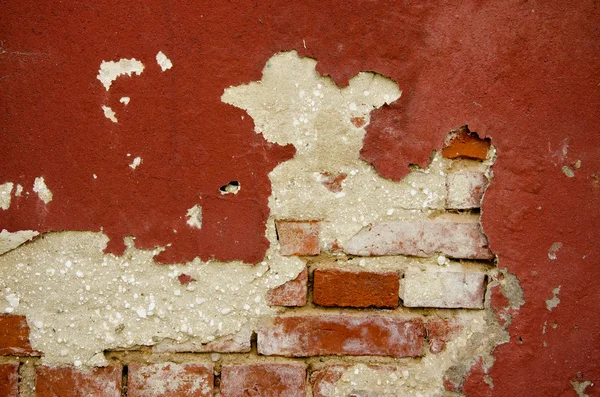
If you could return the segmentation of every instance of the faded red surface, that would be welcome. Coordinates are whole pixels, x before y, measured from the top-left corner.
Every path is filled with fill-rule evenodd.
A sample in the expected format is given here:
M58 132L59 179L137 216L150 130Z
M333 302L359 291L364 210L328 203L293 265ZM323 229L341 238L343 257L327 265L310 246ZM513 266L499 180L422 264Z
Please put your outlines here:
M399 180L408 170L408 163L426 165L432 150L441 149L446 132L463 125L491 139L498 150L493 182L486 193L482 222L500 265L518 276L527 300L511 327L511 342L496 349L496 362L488 372L494 381L493 396L534 395L574 395L570 380L600 382L600 325L598 321L600 290L595 286L600 258L598 246L600 171L600 52L599 11L595 2L463 1L455 4L345 1L344 6L330 0L295 2L119 2L60 3L23 0L1 8L0 103L3 159L0 180L22 184L31 194L13 198L11 209L0 213L0 226L11 231L27 228L39 230L104 230L111 238L109 252L123 252L122 236L135 235L137 247L173 244L159 259L168 263L195 257L259 261L269 244L263 236L270 188L266 172L293 155L293 149L265 144L243 112L219 101L225 87L259 79L264 62L276 52L293 49L318 60L318 70L343 85L360 70L373 70L395 79L403 91L402 99L372 115L362 155L384 176ZM101 60L140 59L147 67L141 76L117 79L108 94L96 77ZM43 175L55 198L46 206L30 192L34 177ZM186 210L196 204L204 206L202 230L189 228L185 222ZM160 49L174 62L174 68L162 74L153 59ZM221 195L218 188L235 179L242 185L238 195ZM544 302L560 284L560 306L548 312ZM112 106L120 122L116 125L102 115L101 104ZM572 179L565 176L560 167L572 165L582 160ZM553 242L563 243L554 261L546 253ZM557 321L558 327L542 335L543 323ZM127 166L136 155L144 161L135 171ZM123 94L132 97L127 108L117 102ZM587 389L588 395L599 396L598 385Z

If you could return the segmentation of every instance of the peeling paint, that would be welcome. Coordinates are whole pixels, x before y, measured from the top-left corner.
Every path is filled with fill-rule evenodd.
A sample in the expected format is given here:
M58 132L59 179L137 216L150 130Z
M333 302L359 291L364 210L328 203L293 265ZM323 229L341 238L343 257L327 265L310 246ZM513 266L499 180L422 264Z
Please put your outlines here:
M545 301L546 302L546 306L548 311L551 311L559 305L560 301L558 297L561 287L559 284L559 286L555 288L552 290L553 294L552 298Z
M119 101L125 105L128 105L130 101L130 97L121 97Z
M14 232L9 232L4 228L0 233L0 255L5 253L18 247L24 243L31 240L40 234L36 231L29 230L25 230Z
M142 162L142 158L140 157L135 157L132 162L133 163L129 164L129 167L135 170Z
M128 59L122 58L118 62L110 61L102 61L97 78L103 84L107 91L109 90L112 84L119 76L126 75L130 76L133 74L140 75L144 69L144 65L139 61L134 58Z
M102 108L105 117L112 121L112 122L117 123L116 113L111 109L113 108L103 105Z
M572 178L575 176L574 170L567 165L563 165L561 168L563 173L567 176L567 177Z
M20 197L23 191L23 186L19 184L17 184L15 191L15 196Z
M14 184L11 182L5 182L7 183L0 184L0 209L4 210L8 210L10 206L11 202L11 196Z
M586 392L586 388L590 387L595 385L590 381L571 381L571 384L573 388L577 394L578 397L590 397Z
M556 260L557 258L557 253L562 247L562 243L560 242L554 242L551 246L548 251L548 258L551 260Z
M188 219L186 222L190 227L195 227L193 228L201 229L202 225L202 207L199 205L195 205L189 209L186 215Z
M35 178L33 186L33 191L38 194L38 197L46 204L52 201L53 197L52 193L49 189L46 184L43 176Z
M172 68L173 65L170 59L161 51L159 51L156 56L156 60L158 64L161 68L163 72L167 70Z

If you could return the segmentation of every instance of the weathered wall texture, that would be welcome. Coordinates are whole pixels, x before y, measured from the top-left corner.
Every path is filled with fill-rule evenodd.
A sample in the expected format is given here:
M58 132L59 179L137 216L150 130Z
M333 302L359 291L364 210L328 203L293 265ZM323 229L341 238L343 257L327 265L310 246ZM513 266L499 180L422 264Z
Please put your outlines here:
M458 5L385 2L245 2L42 3L25 1L1 7L0 72L2 162L0 174L0 396L62 395L135 396L460 396L600 396L600 329L597 287L600 172L600 18L595 2L462 2Z

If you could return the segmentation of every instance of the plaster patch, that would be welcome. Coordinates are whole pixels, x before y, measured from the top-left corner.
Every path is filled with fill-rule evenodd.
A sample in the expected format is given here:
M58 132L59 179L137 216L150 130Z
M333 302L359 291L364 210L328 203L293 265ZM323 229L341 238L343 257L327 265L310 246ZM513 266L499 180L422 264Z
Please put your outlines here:
M551 311L559 305L560 301L558 297L561 287L559 284L559 286L555 288L552 290L553 294L552 298L545 301L546 302L547 310Z
M560 242L554 242L551 246L548 251L548 256L550 260L556 260L557 258L557 252L561 249L563 244Z
M4 228L0 233L0 255L5 253L18 247L24 243L31 240L39 234L37 231L27 230L20 231L14 232L9 232Z
M395 82L379 74L361 72L349 81L349 86L340 89L330 78L321 76L315 69L316 61L309 58L300 58L295 51L276 54L266 63L261 81L225 89L221 100L245 110L254 120L256 133L262 134L269 142L294 145L296 152L294 158L279 165L269 174L272 184L272 194L268 200L272 216L279 219L321 220L321 245L325 248L331 247L337 238L342 244L367 224L403 219L422 219L445 207L446 191L446 171L452 162L436 153L427 169L416 168L399 183L381 177L374 168L359 158L371 111L400 98L401 91ZM342 175L347 175L337 191L332 191L322 184L323 175ZM365 124L358 127L351 121L356 118L365 119ZM485 168L494 160L488 160L481 165Z
M572 178L575 176L575 173L573 169L567 165L563 165L561 169L562 169L562 171L567 177Z
M571 384L573 388L576 392L578 397L591 397L586 393L586 389L591 386L595 386L594 385L591 381L583 381L581 382L577 381L571 381Z
M276 314L276 310L269 307L265 300L267 291L295 278L306 266L300 259L293 257L282 257L273 248L268 250L264 262L253 266L238 262L226 263L193 261L188 263L168 266L154 263L152 259L161 249L150 251L134 249L132 239L127 239L127 251L120 257L102 254L109 239L102 233L84 232L56 232L0 256L0 301L4 302L12 293L21 300L12 313L25 315L32 326L30 337L32 347L44 353L43 361L52 364L72 364L77 360L83 365L106 365L101 352L108 350L132 348L143 345L152 346L167 340L183 346L193 344L200 346L239 334L250 335L259 318ZM275 225L270 221L267 225L267 237L272 241L276 241ZM196 281L182 286L177 276L182 273L190 275Z
M17 186L15 190L15 196L20 197L23 191L23 186L19 184L17 184Z
M35 178L33 186L33 190L44 203L47 204L52 201L53 197L52 192L48 188L46 184L43 176Z
M189 226L194 228L201 229L202 225L202 207L199 205L195 205L189 209L188 208L187 215L186 215L188 219L186 222Z
M129 164L129 167L135 170L142 162L142 158L140 157L135 157L132 162L133 163Z
M167 70L172 68L173 65L170 59L161 51L159 51L156 56L156 60L158 64L161 68L163 72Z
M11 202L11 196L14 184L11 182L5 182L7 183L0 184L0 209L4 210L8 210L10 206Z
M113 108L103 105L102 108L105 117L111 120L112 122L117 123L116 113L111 109Z
M120 103L123 103L124 105L128 105L130 101L130 97L121 97L120 99Z
M120 75L126 75L130 76L134 73L139 75L143 72L144 68L142 63L134 58L128 59L122 58L118 62L110 61L102 61L97 78L105 87L108 92L113 81L115 81Z

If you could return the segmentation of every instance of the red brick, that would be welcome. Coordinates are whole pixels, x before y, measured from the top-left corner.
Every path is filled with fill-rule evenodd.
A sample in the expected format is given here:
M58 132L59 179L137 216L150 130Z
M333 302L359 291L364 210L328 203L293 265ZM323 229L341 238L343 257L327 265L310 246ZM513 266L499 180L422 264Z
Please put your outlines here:
M428 320L426 325L427 331L427 338L429 342L429 351L435 354L439 353L445 350L446 343L453 339L459 333L463 326L455 319L447 319L433 318Z
M469 373L462 386L462 390L467 396L480 397L492 397L492 390L489 384L485 381L487 374L487 370L484 365L483 359L480 356L472 366Z
M363 228L344 245L344 249L347 254L365 256L396 255L408 255L422 257L427 257L440 253L452 258L479 259L492 259L493 255L489 249L487 240L478 222L424 221L397 221L372 225Z
M480 160L485 160L491 144L490 140L487 138L482 140L475 132L471 132L466 128L462 128L451 134L451 135L446 146L442 149L442 155L446 158L452 159L459 158L466 158Z
M341 378L345 371L352 367L351 365L330 365L318 371L313 372L311 375L310 380L313 390L313 397L330 397L334 395L334 385ZM396 371L396 367L384 365L368 365L369 368L380 373L389 374ZM365 395L371 397L379 396L379 394L374 394L371 392L363 390L357 390L355 395L360 396Z
M328 172L321 173L322 179L321 183L329 190L332 192L337 193L342 191L342 182L346 179L347 175L346 173L332 174Z
M128 373L128 387L127 396L132 397L176 397L180 396L201 397L212 397L214 389L214 370L212 365L161 363L163 364L145 365L130 365Z
M78 370L72 367L61 367L39 366L36 371L37 375L36 384L37 397L86 397L90 396L99 397L120 397L122 385L122 366L113 366L101 368L87 369Z
M18 374L19 364L0 364L0 396L5 397L18 397Z
M307 302L307 290L308 272L306 267L295 279L269 291L266 298L268 304L272 306L284 306L289 307L304 306Z
M317 255L320 253L319 242L319 237L320 223L317 221L305 221L277 220L276 227L280 246L281 254L286 256L295 255Z
M455 172L447 175L446 184L447 195L446 198L446 208L451 209L466 209L479 208L486 188L488 184L488 180L484 174L480 172Z
M0 315L0 355L31 356L38 356L40 353L32 349L29 340L29 328L25 316L9 315Z
M385 272L345 271L337 269L316 269L313 274L313 302L318 305L340 307L367 307L394 308L398 307L399 301L398 293L399 289L399 275L395 272Z
M281 364L270 363L266 364L259 364L232 366L224 366L221 373L221 393L222 397L305 397L306 391L306 367L301 364Z
M266 355L275 355L297 357L302 357L328 355L350 355L354 356L365 355L401 357L417 357L423 354L425 330L421 320L393 317L364 316L360 317L337 315L329 316L293 316L279 317L266 321L260 325L257 331L258 337L258 353Z

